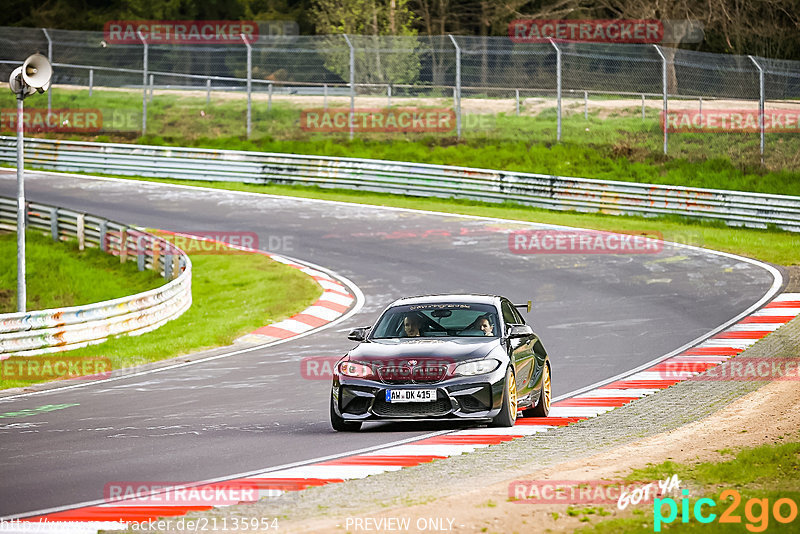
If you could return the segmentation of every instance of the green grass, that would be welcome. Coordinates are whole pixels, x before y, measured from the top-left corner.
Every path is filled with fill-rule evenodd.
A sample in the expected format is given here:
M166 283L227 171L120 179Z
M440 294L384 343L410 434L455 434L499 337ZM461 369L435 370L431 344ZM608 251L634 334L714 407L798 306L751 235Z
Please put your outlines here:
M641 120L636 100L631 100L631 108L602 114L590 113L588 120L580 113L564 115L562 143L555 143L555 109L547 109L534 116L499 113L495 115L464 115L464 135L460 141L451 133L361 134L351 142L347 133L313 133L300 128L300 107L277 100L269 113L263 100L254 100L252 139L245 140L245 111L244 98L214 97L207 107L205 98L157 93L148 107L148 131L158 134L139 138L141 123L141 92L99 90L90 98L87 91L57 88L53 94L53 108L92 108L102 110L106 132L83 134L45 134L50 137L152 144L370 158L477 167L590 178L800 195L800 136L793 134L768 134L765 165L761 168L757 134L718 134L683 133L671 135L669 156L663 156L660 120L656 111L648 109L648 118ZM13 94L0 94L0 107L13 108ZM25 102L30 107L44 107L44 97L34 96Z
M78 250L77 242L56 242L38 232L28 231L26 237L26 310L37 310L73 306L114 299L162 286L165 280L151 271L138 272L135 263L120 264L119 259L94 248L88 248L83 251ZM0 313L11 313L17 311L17 254L16 233L0 233Z
M738 254L782 265L800 265L800 235L779 230L765 230L727 227L724 223L695 221L677 217L651 218L551 211L507 203L501 204L491 204L474 201L415 197L357 191L298 186L244 184L228 182L204 182L140 178L150 181L242 191L388 206L499 218L622 232L659 232L665 240Z
M674 474L680 476L682 489L691 488L688 496L690 508L688 523L681 523L680 496L675 496L678 506L678 517L671 523L662 525L662 532L782 532L797 532L800 521L800 516L788 524L780 524L771 515L764 519L758 506L752 506L750 518L746 515L747 503L750 499L768 499L770 514L777 499L788 498L796 504L800 503L800 442L791 441L781 444L764 445L739 451L732 459L719 462L706 462L693 465L680 464L669 461L643 469L633 471L628 478L632 480L662 480ZM578 531L584 533L617 533L630 534L654 532L654 512L650 509L645 511L634 510L634 516L603 521ZM699 498L711 498L717 504L715 508L704 507L703 514L714 513L718 516L713 523L704 524L695 520L691 511ZM730 498L722 499L721 494L727 490L737 490L742 500L732 511L732 515L741 517L741 523L719 523L720 515L735 504ZM788 515L789 507L784 505L782 514ZM796 432L790 439L799 437ZM664 506L664 515L669 510Z
M70 357L99 356L109 358L114 370L164 359L195 351L229 344L237 337L268 323L278 321L299 312L316 300L321 293L319 286L303 273L259 254L245 255L214 255L190 254L193 264L192 292L193 304L182 316L151 332L136 337L124 336L112 339L104 343L64 353ZM29 385L33 382L0 381L0 389ZM135 293L130 288L123 286L120 296ZM83 271L81 263L75 270ZM123 267L117 261L115 267Z

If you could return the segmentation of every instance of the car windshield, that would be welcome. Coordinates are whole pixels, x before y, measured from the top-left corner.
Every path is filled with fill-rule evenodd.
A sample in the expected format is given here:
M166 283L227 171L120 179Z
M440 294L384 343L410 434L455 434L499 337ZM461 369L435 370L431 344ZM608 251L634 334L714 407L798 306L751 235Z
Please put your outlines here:
M498 337L498 321L495 306L486 304L447 302L445 303L404 305L392 307L383 314L373 329L371 338L378 339L425 337Z

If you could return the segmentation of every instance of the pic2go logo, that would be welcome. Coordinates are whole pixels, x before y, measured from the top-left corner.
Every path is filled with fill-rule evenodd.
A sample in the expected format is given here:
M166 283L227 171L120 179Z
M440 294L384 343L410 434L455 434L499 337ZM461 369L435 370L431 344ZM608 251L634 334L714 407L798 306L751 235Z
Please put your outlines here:
M771 508L768 498L751 498L744 504L744 513L747 521L745 525L747 530L751 532L763 532L769 527L770 511L776 522L784 524L791 523L798 517L798 507L796 502L789 498L782 498L775 501ZM706 524L713 522L718 516L709 509L716 507L717 503L713 499L707 498L698 499L691 507L688 497L689 491L685 489L681 491L684 497L680 500L681 522L688 523L690 518L690 508L695 520L701 523ZM669 524L676 520L678 513L678 503L673 498L656 498L653 503L654 511L654 532L661 532L663 524ZM741 503L741 496L737 490L728 489L720 493L720 501L731 499L730 504L719 517L718 523L727 523L742 524L742 517L735 512ZM669 510L665 517L663 513L665 505Z

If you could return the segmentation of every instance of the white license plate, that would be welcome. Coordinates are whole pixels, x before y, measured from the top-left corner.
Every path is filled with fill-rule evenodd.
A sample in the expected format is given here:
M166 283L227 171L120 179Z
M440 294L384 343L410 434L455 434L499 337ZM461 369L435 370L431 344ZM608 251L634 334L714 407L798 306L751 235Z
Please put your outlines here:
M391 390L386 390L386 402L393 403L424 402L436 402L436 390L427 390L417 389L413 390L393 389Z

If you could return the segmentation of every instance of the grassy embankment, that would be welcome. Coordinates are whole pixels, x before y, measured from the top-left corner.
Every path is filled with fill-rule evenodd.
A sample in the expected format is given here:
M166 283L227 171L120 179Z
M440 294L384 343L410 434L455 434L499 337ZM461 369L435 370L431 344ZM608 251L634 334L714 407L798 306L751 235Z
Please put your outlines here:
M553 107L526 111L519 117L512 112L465 115L463 140L456 139L454 133L361 133L351 142L347 133L321 133L304 130L300 122L301 108L320 108L323 99L296 101L281 96L267 112L263 94L255 96L253 110L253 136L245 141L245 105L241 94L214 94L208 106L204 97L156 93L148 108L148 131L159 133L141 138L141 93L130 90L96 90L91 98L86 90L56 88L53 94L53 108L92 108L102 110L104 131L81 134L39 134L47 136L76 139L357 157L456 165L580 177L800 195L800 137L792 133L767 135L765 167L761 167L758 151L759 137L753 133L671 133L669 155L663 156L659 110L648 109L646 119L641 119L638 100L632 99L629 107L614 109L597 108L584 120L581 105L564 116L562 143L555 143L555 113ZM399 101L403 107L422 103L449 107L448 99L419 101L408 99ZM0 108L13 108L13 94L0 95ZM29 107L42 109L45 97L31 97ZM329 106L341 108L346 99L338 99ZM673 104L685 109L697 103Z
M236 337L270 322L277 321L301 311L321 295L321 288L303 273L258 254L190 254L193 263L192 306L182 316L151 332L136 337L122 336L101 344L63 353L70 357L99 356L109 358L114 369L124 368L159 360L202 349L229 344ZM126 296L162 285L164 280L150 271L138 272L134 263L120 264L118 258L104 254L96 249L78 251L76 243L54 243L46 237L32 232L28 235L27 270L29 310L84 304ZM14 234L0 235L0 312L13 312L16 308L16 243ZM34 382L0 379L0 389L30 385Z
M735 452L728 450L718 451L729 458L719 462L706 462L693 465L680 464L670 461L632 472L628 480L663 480L677 473L683 488L690 488L687 503L687 523L682 522L682 495L675 495L677 516L669 524L661 520L660 531L673 533L696 532L797 532L800 519L797 515L797 507L800 502L800 445L795 434L786 436L786 443L765 445ZM626 517L601 521L578 531L587 534L641 534L654 532L654 509L637 507ZM604 510L592 507L574 507L567 512L588 522L605 514ZM712 513L716 516L711 523L702 523L696 519L693 511L700 498L710 498L717 505L711 508L707 501L701 508L702 514L707 517ZM787 499L793 503L782 502L780 513L784 518L790 518L794 509L794 520L782 523L775 519L774 506L781 499ZM660 517L669 518L670 507L664 503ZM739 522L721 522L721 517L728 510L731 519ZM731 490L738 492L740 502L736 502Z

